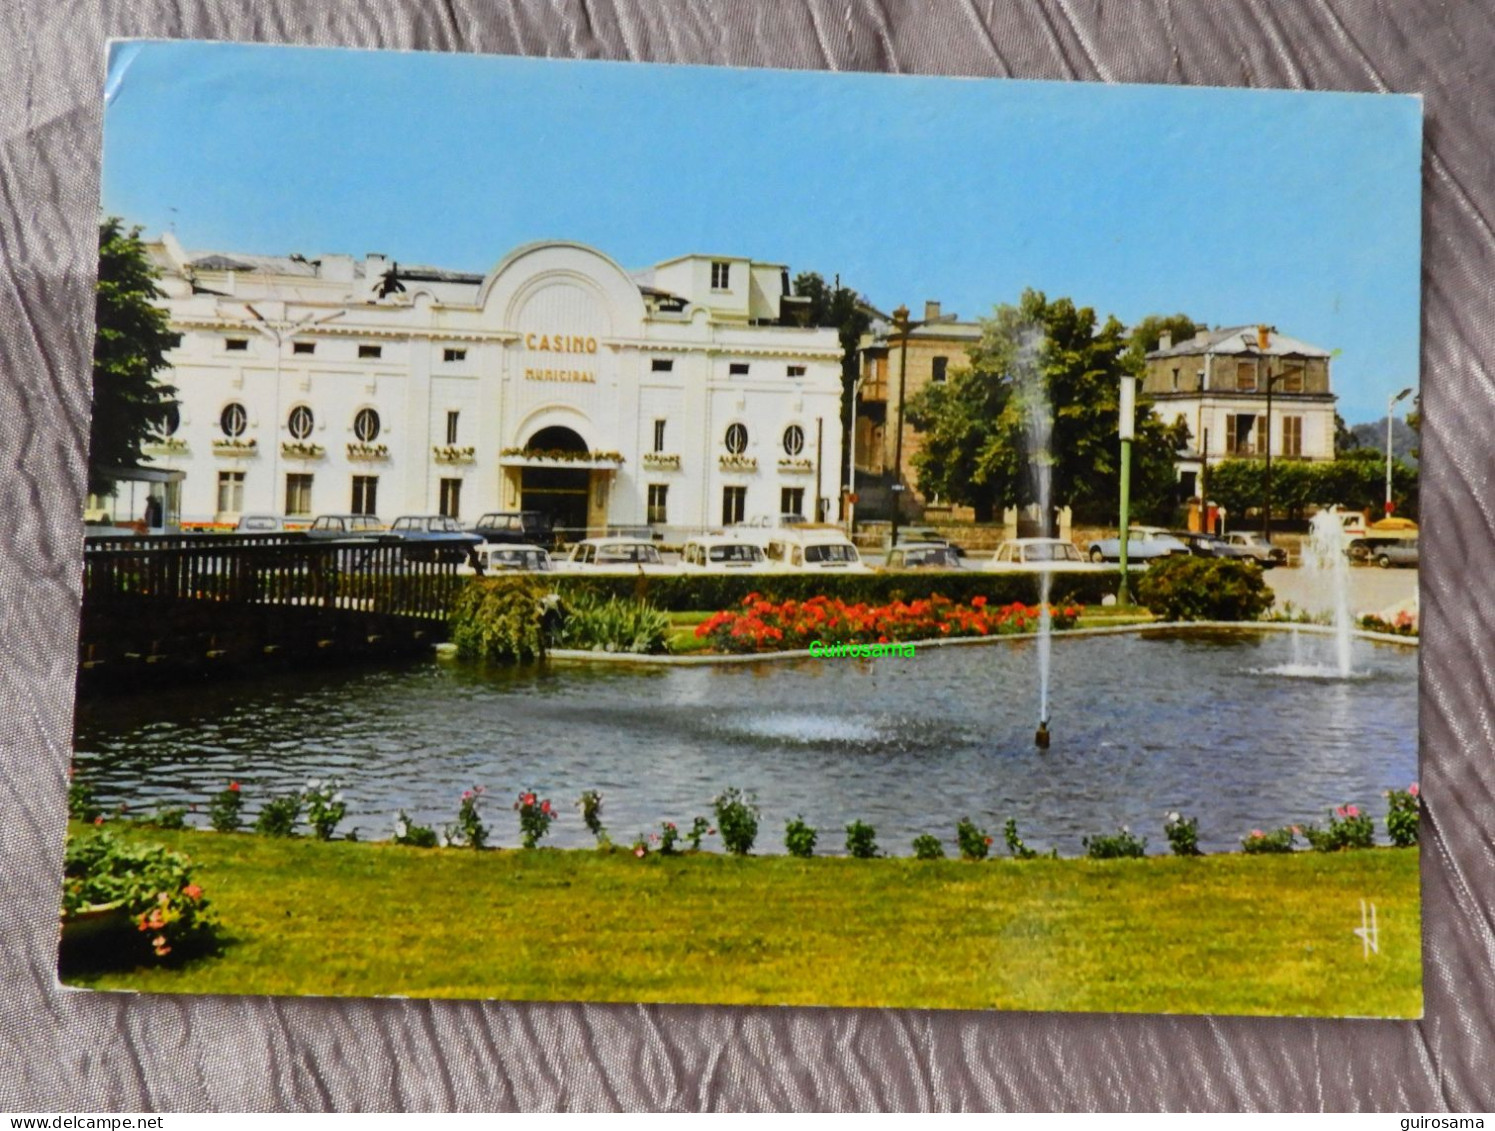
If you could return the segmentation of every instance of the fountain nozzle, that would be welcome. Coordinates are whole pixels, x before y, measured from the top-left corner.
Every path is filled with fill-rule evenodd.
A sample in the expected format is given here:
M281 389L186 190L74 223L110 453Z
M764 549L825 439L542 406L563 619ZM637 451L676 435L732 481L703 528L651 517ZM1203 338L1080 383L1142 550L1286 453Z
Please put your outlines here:
M1050 745L1050 735L1048 727L1047 720L1040 720L1035 734L1034 741L1036 747L1042 749L1048 749Z

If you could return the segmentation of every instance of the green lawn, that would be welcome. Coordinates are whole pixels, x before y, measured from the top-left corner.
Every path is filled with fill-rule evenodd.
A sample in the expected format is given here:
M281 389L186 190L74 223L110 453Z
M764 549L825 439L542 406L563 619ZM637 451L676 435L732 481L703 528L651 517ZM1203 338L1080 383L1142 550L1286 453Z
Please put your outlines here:
M1417 1017L1421 1014L1418 858L1415 850L1126 861L1052 860L988 862L651 856L570 851L417 850L387 844L277 840L252 835L129 830L125 836L149 837L186 852L222 926L220 953L173 968L66 973L70 985L155 992L416 996L426 997ZM1381 953L1365 958L1357 936L1362 897L1377 905Z

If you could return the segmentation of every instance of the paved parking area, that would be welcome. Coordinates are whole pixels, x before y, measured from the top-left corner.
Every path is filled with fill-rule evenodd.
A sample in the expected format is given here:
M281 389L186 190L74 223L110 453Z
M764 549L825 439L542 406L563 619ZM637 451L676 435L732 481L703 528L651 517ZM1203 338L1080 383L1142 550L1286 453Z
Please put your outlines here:
M1378 613L1412 599L1417 595L1419 570L1406 568L1382 569L1373 566L1351 566L1350 571L1350 609L1353 614ZM1288 601L1298 608L1305 609L1312 613L1332 611L1332 597L1326 591L1326 579L1317 571L1294 566L1274 569L1266 572L1267 585L1275 592L1278 608Z

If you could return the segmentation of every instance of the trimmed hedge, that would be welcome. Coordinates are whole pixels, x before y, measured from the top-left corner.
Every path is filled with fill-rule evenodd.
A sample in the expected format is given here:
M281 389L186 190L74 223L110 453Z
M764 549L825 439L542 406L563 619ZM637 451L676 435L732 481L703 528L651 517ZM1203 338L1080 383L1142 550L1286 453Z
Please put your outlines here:
M802 601L822 595L851 603L886 604L892 601L926 599L937 594L959 603L969 603L972 597L983 596L992 604L1037 603L1039 597L1037 576L964 570L868 574L815 573L586 576L582 574L557 573L541 581L565 598L586 594L602 601L610 597L646 600L656 608L671 612L721 610L739 606L748 594L757 593L772 601ZM1052 604L1098 604L1104 595L1116 593L1117 572L1102 573L1054 574L1049 599Z

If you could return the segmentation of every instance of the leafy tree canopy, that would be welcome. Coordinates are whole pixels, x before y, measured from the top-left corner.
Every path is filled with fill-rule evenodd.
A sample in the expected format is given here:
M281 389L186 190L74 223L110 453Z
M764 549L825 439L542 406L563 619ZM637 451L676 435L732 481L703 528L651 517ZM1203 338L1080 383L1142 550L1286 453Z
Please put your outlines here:
M1134 350L1123 325L1112 316L1099 326L1094 311L1063 297L1050 302L1042 292L1027 290L1017 306L1001 305L982 324L982 340L969 352L969 365L953 370L945 384L931 384L908 403L908 420L923 432L921 449L914 457L921 489L973 507L980 519L991 517L999 507L1037 502L1044 469L1048 473L1051 505L1071 505L1084 518L1115 517L1118 505L1120 452L1118 426L1120 378L1139 374L1141 353ZM1187 443L1187 427L1166 425L1139 401L1133 456L1133 514L1167 521L1176 503L1175 452Z
M103 495L112 489L112 481L105 469L138 466L144 458L140 445L159 427L165 413L176 405L174 388L156 381L156 374L168 367L166 355L181 339L170 329L167 313L152 301L161 295L155 284L156 274L141 243L139 227L126 230L120 218L110 217L101 223L99 233L100 254L96 301L96 332L93 362L93 397L89 465L89 491Z
M1140 365L1147 353L1159 348L1161 336L1164 332L1170 333L1174 346L1195 336L1197 324L1195 320L1186 314L1178 313L1171 315L1148 315L1130 328L1127 337L1128 351L1134 363Z
M861 339L871 327L871 316L868 304L855 290L841 285L838 279L829 285L819 273L807 272L797 275L793 284L794 294L810 299L807 315L808 325L836 328L842 349L842 398L841 427L843 436L851 421L854 385L859 372ZM847 482L851 452L843 444L841 474L842 482Z

